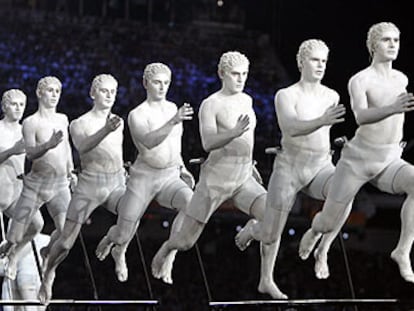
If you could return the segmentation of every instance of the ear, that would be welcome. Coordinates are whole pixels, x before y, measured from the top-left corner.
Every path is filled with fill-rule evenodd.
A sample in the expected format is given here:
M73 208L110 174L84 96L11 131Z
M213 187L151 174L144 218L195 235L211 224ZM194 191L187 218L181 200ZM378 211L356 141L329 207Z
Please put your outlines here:
M146 88L147 90L147 80L145 78L142 80L142 84L145 90Z
M217 72L218 75L220 79L223 79L224 73L224 71L219 69Z

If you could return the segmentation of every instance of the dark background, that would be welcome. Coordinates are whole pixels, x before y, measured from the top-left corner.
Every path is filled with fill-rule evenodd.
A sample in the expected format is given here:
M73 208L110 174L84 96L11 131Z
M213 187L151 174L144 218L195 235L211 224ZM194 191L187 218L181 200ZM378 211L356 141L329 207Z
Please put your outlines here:
M38 80L45 75L55 75L63 82L63 89L59 109L72 120L90 109L89 88L93 77L101 73L112 73L119 82L117 102L113 110L125 119L129 111L146 98L141 84L142 72L147 63L159 61L169 64L173 72L173 80L168 97L179 105L188 101L197 109L202 100L221 86L216 74L217 63L221 54L229 50L238 50L246 54L252 63L245 91L253 97L257 119L255 157L266 186L274 156L265 154L264 148L277 145L280 137L273 106L273 98L276 90L295 82L299 77L295 57L300 42L312 38L323 39L330 48L328 67L323 83L337 91L347 109L346 121L332 128L332 138L345 135L350 139L357 127L350 109L346 85L351 75L369 65L369 57L365 44L367 31L372 24L383 21L392 21L401 29L401 50L394 67L404 72L410 80L408 91L413 90L413 19L409 1L269 0L224 0L221 7L215 0L49 0L2 0L0 4L0 92L13 88L21 88L28 96L27 116L36 110L35 88ZM259 272L258 244L254 243L244 254L236 249L233 240L239 226L244 224L248 217L236 211L229 201L212 218L198 244L207 276L211 297L207 293L195 248L177 256L174 273L174 286L167 286L149 276L150 260L167 236L174 213L152 203L144 217L138 231L144 256L140 256L136 241L131 244L128 254L130 277L128 282L121 284L114 279L112 261L99 262L95 259L94 250L100 238L116 217L98 209L83 230L97 290L95 294L83 259L84 255L79 241L59 269L54 291L54 298L93 299L95 295L102 299L158 299L162 310L206 310L209 300L236 300L269 299L256 291ZM343 248L337 240L330 254L331 278L321 282L313 276L313 259L303 262L296 255L300 236L309 225L312 216L322 203L300 195L290 218L283 238L275 275L279 287L293 299L320 298L397 298L403 301L411 299L414 288L400 278L397 268L389 258L389 254L397 242L400 224L399 212L403 197L386 195L366 185L358 196L351 216L342 234L350 265L345 265ZM204 155L198 135L198 120L186 122L183 140L183 156L185 160ZM407 113L404 138L409 144L402 156L410 163L414 161L411 148L413 115ZM285 310L355 310L354 306L327 306L291 306L278 308ZM411 305L362 305L358 310L410 310ZM126 129L124 142L125 161L134 161L136 152ZM239 307L235 310L275 310L272 306ZM51 232L53 226L45 211L45 232ZM110 310L138 310L131 307L121 306ZM188 166L197 178L199 168ZM69 310L60 306L51 310Z

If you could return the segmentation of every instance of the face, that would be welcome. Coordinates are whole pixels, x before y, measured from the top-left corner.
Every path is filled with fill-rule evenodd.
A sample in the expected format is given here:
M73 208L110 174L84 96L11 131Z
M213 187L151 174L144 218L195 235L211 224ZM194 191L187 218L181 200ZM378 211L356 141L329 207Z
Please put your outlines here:
M319 48L315 48L305 59L302 64L302 76L305 80L312 81L321 81L325 73L326 65L327 61L328 53L325 49Z
M168 91L171 81L171 80L170 76L166 73L158 73L154 75L149 79L144 81L144 86L147 92L147 97L152 100L164 100Z
M12 98L3 106L3 111L5 116L9 119L13 121L20 121L23 115L26 105L26 100L21 96L17 96L10 97Z
M94 101L94 104L102 107L111 108L114 104L117 92L117 86L115 82L108 79L104 79L98 86L94 91L93 97Z
M227 91L231 94L234 94L242 92L244 88L248 75L248 64L243 64L232 67L230 70L226 70L219 72L219 75L222 80L223 85L223 89Z
M384 31L378 41L376 42L374 50L374 57L378 58L382 60L394 60L397 58L400 45L399 35L397 31L390 29L391 30Z
M43 89L39 90L39 98L45 107L51 108L56 107L59 101L61 93L61 89L59 85L54 83L50 83L45 87Z

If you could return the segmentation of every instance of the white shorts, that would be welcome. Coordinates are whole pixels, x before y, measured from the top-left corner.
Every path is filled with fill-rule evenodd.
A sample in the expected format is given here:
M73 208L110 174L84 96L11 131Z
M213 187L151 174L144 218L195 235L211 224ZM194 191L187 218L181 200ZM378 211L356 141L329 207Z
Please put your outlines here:
M272 208L283 210L290 210L294 203L298 192L302 191L312 197L321 200L325 199L323 191L327 185L328 181L333 175L335 168L332 162L332 157L330 152L316 152L312 150L300 148L296 146L287 145L277 153L274 163L272 172L269 183L268 190L267 205Z
M77 223L81 224L85 222L93 211L99 206L103 205L112 213L117 214L117 206L120 199L126 190L125 172L123 169L115 173L98 173L83 171L78 175L78 182L72 197L67 213L66 218Z
M393 182L396 175L403 166L410 165L405 161L401 159L402 147L398 144L377 145L366 141L363 138L356 136L344 146L340 159L337 164L338 181L335 181L335 189L339 190L329 195L334 201L342 203L349 203L364 183L369 182L383 191L391 193L396 193ZM340 182L341 178L345 182Z
M237 163L237 157L226 157L225 161L212 163L208 160L201 165L199 181L196 186L192 199L186 209L186 214L191 217L203 223L207 223L212 214L216 211L223 202L229 199L233 199L235 206L245 213L250 215L253 204L259 197L266 194L264 187L257 182L252 175L252 162L246 163Z
M70 198L69 182L66 176L48 178L36 177L29 173L23 177L23 189L17 202L15 210L13 212L13 220L20 223L30 222L32 218L42 205L45 204L53 203L53 208L48 210L52 217L62 213L66 213L69 204Z
M160 205L169 208L176 209L183 208L180 206L173 206L173 200L179 191L187 191L192 193L192 191L188 185L180 178L180 166L174 166L167 168L159 169L148 166L146 163L138 160L129 168L129 176L127 186L128 195L134 197L134 207L126 207L120 216L122 218L129 221L136 221L137 217L137 210L141 211L146 209L154 198Z

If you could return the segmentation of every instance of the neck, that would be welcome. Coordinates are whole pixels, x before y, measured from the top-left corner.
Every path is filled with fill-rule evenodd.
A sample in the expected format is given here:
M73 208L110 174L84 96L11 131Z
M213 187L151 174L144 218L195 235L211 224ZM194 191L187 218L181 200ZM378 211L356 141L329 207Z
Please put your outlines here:
M94 105L92 109L91 108L92 113L100 117L106 117L111 114L110 108L104 107L106 108L101 108Z
M306 80L302 77L298 84L301 88L303 90L307 92L312 92L318 89L321 83L320 84L320 80L316 80L312 81Z
M56 109L55 107L51 108L47 108L41 105L39 105L38 110L39 114L42 116L48 116L52 115L56 113Z
M387 61L383 61L375 60L375 58L372 62L371 67L379 74L386 77L387 76L392 72L392 62L391 60Z

